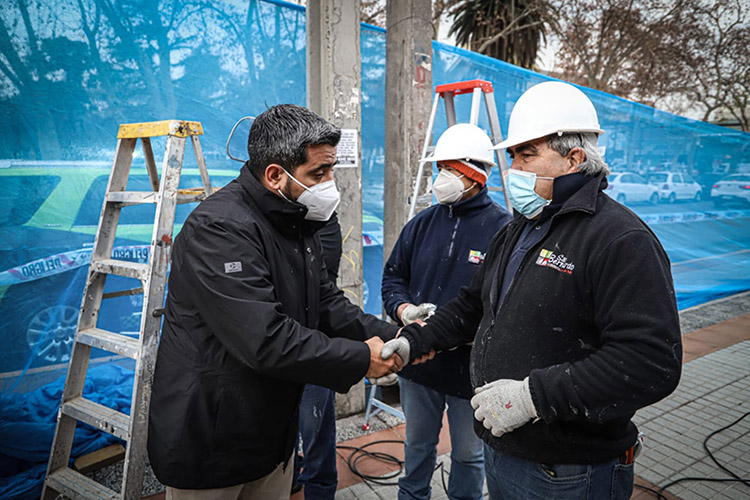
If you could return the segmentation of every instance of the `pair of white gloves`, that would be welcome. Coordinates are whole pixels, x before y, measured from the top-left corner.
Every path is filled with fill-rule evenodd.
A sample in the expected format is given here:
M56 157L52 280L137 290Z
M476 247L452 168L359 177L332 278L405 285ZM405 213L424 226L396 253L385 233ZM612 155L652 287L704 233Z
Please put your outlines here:
M497 438L524 425L534 419L538 419L538 415L532 400L529 387L529 380L527 376L524 380L499 379L477 388L474 396L471 400L471 404L475 411L474 415L477 420ZM406 366L410 360L410 344L406 338L398 337L385 343L381 351L381 357L388 360L394 353L400 356Z
M416 322L423 322L434 314L436 310L436 305L429 303L423 303L418 305L411 304L407 304L401 312L400 318L402 323L406 325ZM389 386L393 385L398 381L398 377L396 373L392 373L373 379L368 379L372 385L383 386ZM386 355L381 354L381 359L389 359L393 354L393 350ZM405 359L404 366L408 363Z

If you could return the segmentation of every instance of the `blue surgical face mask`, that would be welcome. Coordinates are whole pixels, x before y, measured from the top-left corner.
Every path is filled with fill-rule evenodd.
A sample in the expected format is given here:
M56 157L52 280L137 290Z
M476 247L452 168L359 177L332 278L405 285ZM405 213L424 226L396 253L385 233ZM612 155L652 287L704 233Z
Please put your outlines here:
M509 196L514 209L529 219L533 219L540 215L545 206L549 205L551 201L540 196L535 190L536 179L547 179L552 180L555 178L549 177L537 177L536 173L522 171L514 169L509 169L507 179L507 187Z

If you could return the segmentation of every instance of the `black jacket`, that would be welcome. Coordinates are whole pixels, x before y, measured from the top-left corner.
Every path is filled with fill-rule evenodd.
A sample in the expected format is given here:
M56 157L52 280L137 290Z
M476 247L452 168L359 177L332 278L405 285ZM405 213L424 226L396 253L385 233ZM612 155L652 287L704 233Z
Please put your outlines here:
M548 232L524 257L502 302L498 304L499 292L509 255L527 221L519 215L492 241L484 266L458 296L441 309L423 329L411 324L401 332L412 344L412 358L427 352L431 346L441 350L474 339L471 363L472 384L477 387L498 379L530 379L531 394L541 421L528 424L497 439L477 421L475 428L482 439L498 451L519 458L544 463L598 463L619 456L635 442L637 430L631 419L636 410L660 400L673 391L679 381L682 351L678 316L668 258L654 234L636 215L601 192L607 182L602 176L592 179L572 195L552 219Z
M490 242L495 234L511 220L511 215L504 209L492 201L485 187L475 196L451 205L436 204L419 213L404 226L383 270L382 287L383 306L390 317L397 321L396 309L403 303L419 304L424 302L433 303L439 308L456 296L460 288L468 284L481 265ZM473 396L469 373L470 346L466 345L451 351L438 354L430 363L407 366L398 374L409 380L448 395L469 399Z
M156 364L150 411L148 452L150 461L158 479L165 485L185 489L220 488L255 480L269 473L290 456L296 439L299 400L305 382L344 392L364 377L369 365L369 349L362 341L375 334L389 340L398 329L360 311L327 279L320 241L315 232L325 224L303 220L307 209L301 204L289 202L267 191L245 166L237 179L210 197L194 210L175 239L164 326Z

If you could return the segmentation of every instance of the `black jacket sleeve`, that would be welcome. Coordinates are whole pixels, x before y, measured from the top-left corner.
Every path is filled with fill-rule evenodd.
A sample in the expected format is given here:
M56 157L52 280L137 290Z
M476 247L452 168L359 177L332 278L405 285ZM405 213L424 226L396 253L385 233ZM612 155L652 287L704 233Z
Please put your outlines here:
M647 229L626 232L607 245L587 267L587 276L591 283L596 327L601 333L601 346L584 359L531 371L530 388L538 415L546 421L578 419L600 423L612 419L631 415L638 409L658 401L672 392L680 380L682 351L679 321L668 258L656 239Z
M362 341L375 336L387 341L395 337L399 328L362 311L359 307L355 306L334 283L323 278L321 285L320 322L319 329L332 337L343 337Z
M254 370L269 376L300 383L311 383L344 392L364 376L369 366L369 347L364 343L343 338L330 338L320 331L304 327L282 312L282 308L275 295L268 262L258 237L254 237L250 229L228 220L219 220L202 226L192 234L184 250L180 271L193 277L188 293L199 314L229 353ZM241 270L237 272L225 272L226 254L240 261Z
M459 291L458 295L436 311L435 315L428 320L425 326L421 327L415 323L405 326L400 334L410 342L410 358L414 359L429 353L432 348L439 352L463 345L473 340L482 317L482 290L485 271L484 265L475 274L470 283Z

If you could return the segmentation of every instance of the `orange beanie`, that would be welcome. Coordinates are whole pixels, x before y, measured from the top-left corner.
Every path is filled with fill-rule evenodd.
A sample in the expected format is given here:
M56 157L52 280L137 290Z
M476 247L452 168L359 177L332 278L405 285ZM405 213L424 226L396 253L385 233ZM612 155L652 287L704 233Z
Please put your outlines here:
M483 168L483 164L478 162L473 162L461 160L444 160L439 162L439 163L450 167L461 173L471 180L476 182L481 186L485 186L488 176L487 169Z

